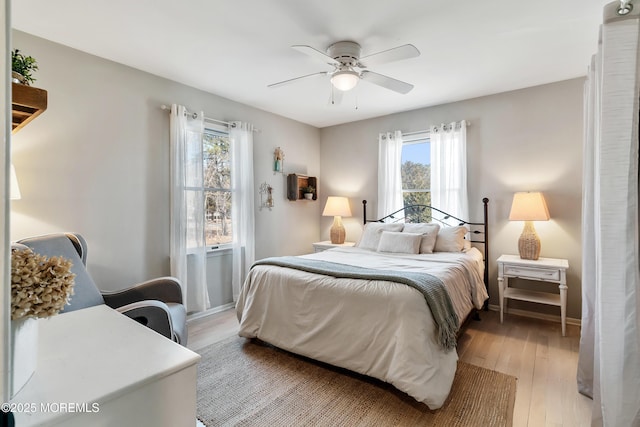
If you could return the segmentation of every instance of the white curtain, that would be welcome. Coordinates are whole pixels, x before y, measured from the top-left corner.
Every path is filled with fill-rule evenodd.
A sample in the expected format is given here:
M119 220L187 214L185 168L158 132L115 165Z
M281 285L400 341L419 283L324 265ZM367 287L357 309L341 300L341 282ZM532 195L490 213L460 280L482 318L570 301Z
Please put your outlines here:
M458 123L443 124L430 127L431 181L431 195L432 205L458 218L465 220L469 219L467 187L466 132L467 121L463 120ZM452 226L458 224L452 222Z
M232 149L232 187L233 191L232 202L232 229L234 246L233 251L233 268L232 277L233 299L236 301L245 278L255 259L254 181L253 174L253 125L246 123L232 122L229 133Z
M594 337L596 316L594 311L595 307L596 259L596 230L595 226L597 217L596 200L599 200L599 186L595 186L596 170L595 161L596 149L599 145L600 86L595 83L599 80L601 63L599 55L595 55L592 59L585 85L584 98L584 119L583 164L582 213L582 305L581 338L577 377L578 387L581 393L593 398L594 393L593 389L594 358L595 354Z
M616 15L617 2L606 5L598 53L593 58L585 88L585 126L583 182L582 267L582 326L577 380L579 391L593 398L592 426L640 426L640 265L638 257L638 162L639 66L640 8L635 9L625 20Z
M171 275L179 279L182 287L184 301L188 312L203 311L210 307L206 279L206 256L204 220L203 165L202 138L204 129L202 112L195 114L189 114L184 106L173 104L170 115L170 178L171 182L170 197L170 263Z
M402 188L401 165L402 147L403 141L401 131L380 133L379 139L378 174L378 194L377 217L380 218L396 211L404 207Z

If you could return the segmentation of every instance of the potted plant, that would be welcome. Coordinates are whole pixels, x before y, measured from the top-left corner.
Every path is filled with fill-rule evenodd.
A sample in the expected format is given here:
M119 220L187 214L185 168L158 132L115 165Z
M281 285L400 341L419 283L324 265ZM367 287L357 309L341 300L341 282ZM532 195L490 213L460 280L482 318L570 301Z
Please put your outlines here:
M305 186L307 187L302 187L301 190L303 194L305 199L310 200L312 200L315 192L315 188L312 186Z
M37 61L32 57L23 55L17 48L12 51L12 78L15 83L20 83L28 85L36 80L32 77L32 72L38 70Z

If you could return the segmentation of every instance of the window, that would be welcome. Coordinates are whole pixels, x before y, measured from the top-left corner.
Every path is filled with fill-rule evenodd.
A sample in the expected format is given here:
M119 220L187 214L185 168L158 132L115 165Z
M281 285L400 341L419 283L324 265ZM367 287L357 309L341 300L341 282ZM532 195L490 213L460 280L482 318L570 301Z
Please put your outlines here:
M227 128L207 125L203 138L203 165L205 225L205 241L207 246L215 248L224 245L232 244L232 229L231 210L233 193L231 186L231 147Z
M430 147L429 140L426 135L418 135L417 137L403 142L401 165L402 188L403 194L404 206L419 204L431 206L431 174Z

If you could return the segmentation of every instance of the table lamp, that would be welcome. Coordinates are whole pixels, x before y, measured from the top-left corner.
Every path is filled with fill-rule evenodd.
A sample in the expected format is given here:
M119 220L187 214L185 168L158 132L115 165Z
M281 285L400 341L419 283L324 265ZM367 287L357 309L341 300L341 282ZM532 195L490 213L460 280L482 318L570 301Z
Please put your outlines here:
M522 259L537 260L539 257L541 247L540 240L534 228L533 221L546 221L550 219L549 213L542 193L538 192L516 192L514 196L509 218L509 220L516 221L525 221L523 231L518 241L519 254Z
M344 244L346 233L341 218L343 217L348 217L352 215L347 197L329 196L322 214L324 216L334 216L334 221L330 231L331 243L334 244Z

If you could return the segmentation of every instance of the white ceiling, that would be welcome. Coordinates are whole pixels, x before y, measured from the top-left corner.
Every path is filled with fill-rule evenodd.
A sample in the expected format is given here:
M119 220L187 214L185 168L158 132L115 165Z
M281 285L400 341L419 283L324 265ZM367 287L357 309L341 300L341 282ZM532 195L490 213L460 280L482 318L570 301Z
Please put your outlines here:
M12 2L12 19L14 28L105 58L318 127L322 127L577 77L585 75L591 54L596 51L599 25L606 0L455 0L134 0L18 0ZM307 74L332 69L289 47L294 44L306 44L324 51L332 42L350 39L361 44L364 56L410 42L422 52L420 57L372 67L374 71L414 84L415 88L405 96L362 81L354 91L346 93L340 106L329 105L330 85L327 78L321 76L274 89L266 88L268 84Z

